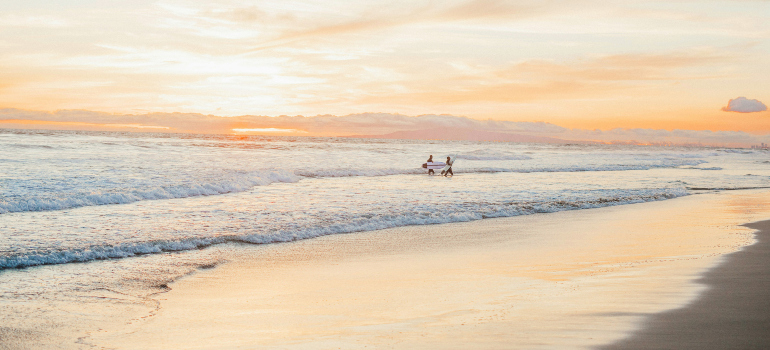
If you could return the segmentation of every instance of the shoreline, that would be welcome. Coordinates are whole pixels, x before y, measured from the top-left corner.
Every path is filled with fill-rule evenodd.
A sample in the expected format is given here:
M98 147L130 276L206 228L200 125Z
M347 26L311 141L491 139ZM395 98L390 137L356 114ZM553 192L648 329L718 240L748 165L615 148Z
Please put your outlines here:
M697 282L708 288L693 302L681 308L653 315L644 322L643 326L629 337L611 345L600 348L605 350L630 349L770 349L770 219L743 225L756 230L755 235L757 242L733 253L724 256L724 261L706 272Z
M697 299L703 289L696 281L698 275L718 264L720 257L753 243L753 231L738 224L770 217L764 190L739 194L706 194L659 202L449 224L398 228L344 235L333 235L278 245L233 247L230 262L171 283L171 291L158 296L161 307L156 315L141 322L94 333L87 343L110 348L165 348L169 347L226 348L252 346L291 348L319 348L401 347L482 348L593 348L613 343L634 334L648 316L683 306Z

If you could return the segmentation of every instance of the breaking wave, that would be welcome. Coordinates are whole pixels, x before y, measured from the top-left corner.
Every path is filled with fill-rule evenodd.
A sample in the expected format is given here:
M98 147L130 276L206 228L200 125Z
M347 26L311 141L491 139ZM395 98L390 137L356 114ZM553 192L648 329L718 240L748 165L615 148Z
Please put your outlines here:
M215 195L245 191L255 186L262 186L278 182L299 182L299 177L289 172L272 171L268 172L258 172L231 177L215 183L197 183L168 186L160 186L148 188L140 188L94 192L62 193L58 196L43 196L13 197L0 200L0 214L15 212L59 210L88 206L115 204L126 204L144 200L172 199L199 196Z
M38 251L0 256L0 269L21 268L42 265L62 264L98 260L125 258L140 255L193 250L228 242L238 242L254 244L264 244L293 241L334 234L349 233L415 225L424 225L472 221L486 218L509 217L523 215L595 208L669 199L689 195L684 188L662 188L658 189L612 190L578 191L561 199L541 202L520 201L495 203L456 203L433 211L405 209L398 212L356 216L330 225L306 225L293 230L269 231L239 235L227 235L211 237L126 243L108 246L92 246L79 249L48 251Z
M457 159L470 160L498 161L509 160L529 160L533 158L527 155L519 154L508 154L486 150L479 150L475 151L466 153L461 153L456 155Z
M262 186L280 182L287 183L297 182L304 178L325 178L362 176L366 177L425 174L425 170L421 168L343 169L328 169L270 170L231 174L215 181L136 188L120 188L95 191L78 191L62 192L51 194L45 193L22 196L18 195L0 199L0 214L19 212L60 210L89 206L116 204L128 204L144 200L158 200L217 195L247 191L256 186ZM665 159L643 164L615 164L584 166L577 165L537 167L463 167L462 160L455 165L455 173L483 173L512 172L525 173L548 172L591 172L641 170L648 170L658 168L671 168L683 166L694 166L707 162L699 159ZM704 168L701 170L719 170L715 168Z

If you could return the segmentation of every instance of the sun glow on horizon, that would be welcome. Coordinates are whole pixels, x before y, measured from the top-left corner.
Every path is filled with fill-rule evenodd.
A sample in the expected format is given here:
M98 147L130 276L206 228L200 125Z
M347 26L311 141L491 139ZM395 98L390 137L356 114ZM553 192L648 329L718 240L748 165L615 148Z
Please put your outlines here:
M295 129L268 128L234 128L233 131L237 133L304 133L308 133L307 131Z

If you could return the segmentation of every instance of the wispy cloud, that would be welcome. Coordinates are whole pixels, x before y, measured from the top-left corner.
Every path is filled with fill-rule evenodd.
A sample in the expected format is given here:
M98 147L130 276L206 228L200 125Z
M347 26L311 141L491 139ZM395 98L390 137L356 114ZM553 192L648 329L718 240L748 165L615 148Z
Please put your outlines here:
M8 14L4 15L0 15L0 27L12 27L35 28L62 28L71 26L72 22L64 18L50 15L34 15L12 14Z
M364 96L359 102L364 103L409 101L413 103L446 104L457 104L478 102L527 103L537 101L579 99L625 95L631 90L649 87L657 81L675 81L713 79L720 76L701 68L737 61L740 57L705 49L679 51L661 54L631 54L602 56L593 59L562 62L551 60L533 60L517 63L501 69L497 67L474 67L449 65L443 74L431 80L417 79L399 82L408 88L403 92ZM692 74L693 69L706 73Z
M193 25L184 26L204 35L214 26L227 25L245 30L244 25L261 28L259 42L245 53L249 54L271 49L290 47L317 39L328 41L336 36L349 39L351 35L362 35L373 32L381 32L402 27L440 26L445 24L474 22L485 23L515 20L562 12L569 8L579 7L567 3L557 4L548 2L524 0L515 1L497 0L463 0L442 2L420 1L377 3L366 6L354 6L344 2L327 4L330 10L319 16L306 16L307 12L301 9L289 11L283 8L269 12L252 6L214 10L207 8L194 9L167 5L162 6Z

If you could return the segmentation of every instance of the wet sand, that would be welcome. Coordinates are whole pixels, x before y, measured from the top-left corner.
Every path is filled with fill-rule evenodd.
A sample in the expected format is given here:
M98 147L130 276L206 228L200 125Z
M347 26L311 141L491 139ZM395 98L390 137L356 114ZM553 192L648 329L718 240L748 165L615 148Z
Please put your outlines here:
M753 230L738 224L770 217L767 192L749 192L692 196L661 202L453 224L410 227L323 237L311 240L263 246L228 246L231 262L191 275L169 285L170 291L157 296L161 308L150 318L94 332L83 342L105 348L128 349L190 348L194 349L267 348L295 349L422 348L465 349L469 348L590 349L620 341L639 329L650 316L689 304L705 291L699 277L720 262L722 257L754 242Z
M602 349L770 349L770 220L746 225L760 231L756 233L758 242L744 248L740 251L724 256L724 262L706 273L698 282L707 286L707 290L696 300L685 307L653 316L644 323L642 329L629 338Z

